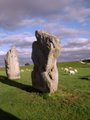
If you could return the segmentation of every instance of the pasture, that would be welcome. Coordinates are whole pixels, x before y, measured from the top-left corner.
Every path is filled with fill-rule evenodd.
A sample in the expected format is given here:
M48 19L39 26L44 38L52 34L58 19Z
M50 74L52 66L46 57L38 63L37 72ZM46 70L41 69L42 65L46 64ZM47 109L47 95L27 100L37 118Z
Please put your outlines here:
M0 69L0 120L89 120L90 118L90 65L84 64L82 64L78 62L64 62L62 63L58 63L59 79L59 83L58 90L55 94L40 93L34 90L31 85L31 75L32 67L34 66L24 66L20 68L24 70L24 72L21 72L21 79L19 80L8 80L6 77L4 68ZM74 75L70 75L64 72L61 68L70 67L70 66L77 69L79 71ZM26 71L27 68L31 70L30 71Z

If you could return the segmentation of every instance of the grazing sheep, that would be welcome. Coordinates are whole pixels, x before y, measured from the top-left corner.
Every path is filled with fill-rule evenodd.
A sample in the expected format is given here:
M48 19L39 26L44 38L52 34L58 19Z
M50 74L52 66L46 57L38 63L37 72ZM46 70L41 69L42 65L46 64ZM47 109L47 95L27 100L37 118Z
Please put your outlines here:
M69 70L71 70L75 72L77 72L77 69L75 69L71 67L69 67Z
M69 70L72 70L74 68L70 67L69 66Z
M28 71L28 68L26 68L26 71Z
M68 68L64 68L64 70L67 74L69 71L69 69Z
M73 70L77 73L78 72L77 69L75 69Z
M31 70L27 68L26 67L26 71L30 72L29 71Z
M71 68L73 67L69 67L67 68L60 68L63 70L67 73L70 73L68 74L73 75L78 72L77 69Z
M24 72L23 68L22 70L21 68L21 72Z
M75 71L71 70L69 70L69 74L72 75L76 74L75 73Z

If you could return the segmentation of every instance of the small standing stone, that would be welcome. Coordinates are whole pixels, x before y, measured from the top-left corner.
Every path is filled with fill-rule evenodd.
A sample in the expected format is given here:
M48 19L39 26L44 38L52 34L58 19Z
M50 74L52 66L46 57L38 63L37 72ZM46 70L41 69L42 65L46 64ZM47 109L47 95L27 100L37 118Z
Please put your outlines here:
M19 61L16 49L16 46L12 46L12 47L7 53L5 57L5 64L6 72L8 79L20 79L20 72Z
M34 42L32 46L32 58L34 65L34 67L32 73L32 83L33 87L43 92L48 92L52 93L56 91L58 87L58 72L56 62L56 60L60 53L60 47L61 49L60 45L59 40L57 37L53 36L46 32L42 30L39 30L35 32L35 36L36 34L37 41Z

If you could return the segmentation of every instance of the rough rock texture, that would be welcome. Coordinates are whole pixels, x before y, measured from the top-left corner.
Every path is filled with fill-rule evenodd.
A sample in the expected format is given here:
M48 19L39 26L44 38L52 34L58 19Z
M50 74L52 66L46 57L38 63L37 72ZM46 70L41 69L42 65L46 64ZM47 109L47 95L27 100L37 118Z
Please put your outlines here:
M12 47L7 53L5 57L5 64L6 72L8 79L19 79L20 77L20 73L19 62L17 53L16 48L17 47L13 46Z
M36 34L37 41L34 42L32 46L32 58L34 65L34 67L32 73L32 83L33 87L43 92L48 92L52 93L56 91L58 87L58 72L56 62L56 60L60 53L60 48L61 48L59 43L59 39L57 37L53 36L46 32L41 30L39 30L35 32L35 36Z

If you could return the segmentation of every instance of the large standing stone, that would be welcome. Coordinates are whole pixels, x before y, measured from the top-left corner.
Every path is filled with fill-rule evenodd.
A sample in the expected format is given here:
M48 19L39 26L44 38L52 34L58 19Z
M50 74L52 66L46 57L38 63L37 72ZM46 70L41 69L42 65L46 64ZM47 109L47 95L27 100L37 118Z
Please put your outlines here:
M58 57L60 52L60 48L59 39L57 37L53 36L46 32L41 30L37 30L39 31L36 31L35 36L36 34L37 41L34 42L32 46L32 58L34 65L34 67L32 73L32 83L33 87L43 92L48 92L52 93L56 91L58 86L58 72L56 62L57 57Z
M7 53L5 57L5 64L7 77L10 79L19 79L20 77L20 70L18 57L17 53L16 48L17 47L13 46L12 47Z

